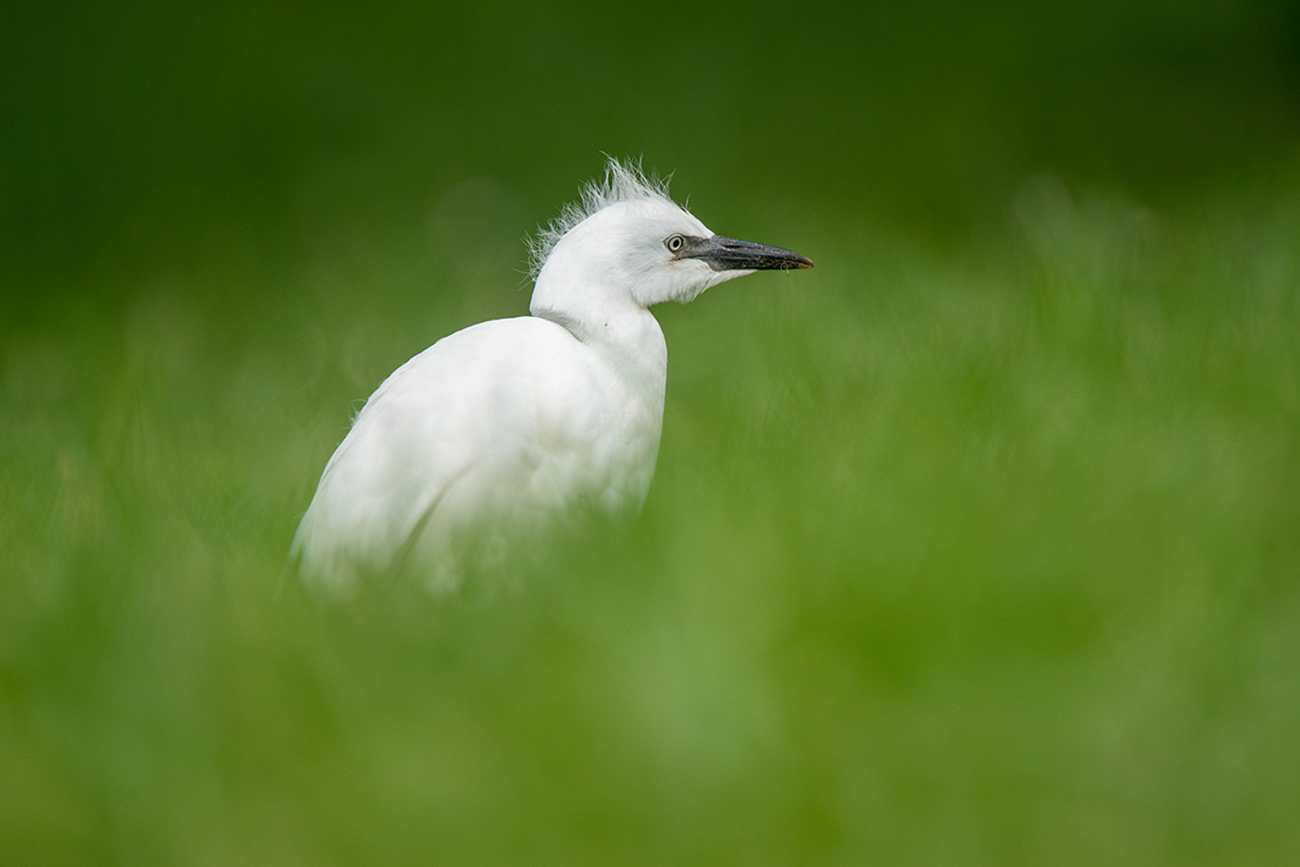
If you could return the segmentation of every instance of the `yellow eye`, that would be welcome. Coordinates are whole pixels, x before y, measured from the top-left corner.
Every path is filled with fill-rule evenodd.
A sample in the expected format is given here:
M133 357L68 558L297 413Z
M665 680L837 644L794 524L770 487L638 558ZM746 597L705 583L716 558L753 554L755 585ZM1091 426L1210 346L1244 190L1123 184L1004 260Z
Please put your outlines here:
M683 248L685 241L682 235L675 234L666 239L665 244L666 247L670 252L675 253L679 252Z

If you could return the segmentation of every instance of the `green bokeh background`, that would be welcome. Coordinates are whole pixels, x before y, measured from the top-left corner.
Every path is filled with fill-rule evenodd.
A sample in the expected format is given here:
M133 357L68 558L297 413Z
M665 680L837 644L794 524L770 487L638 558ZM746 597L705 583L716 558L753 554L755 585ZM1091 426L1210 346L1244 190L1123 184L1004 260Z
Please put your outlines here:
M1288 2L961 4L937 0L903 6L508 6L228 4L210 9L158 4L7 5L0 19L0 864L1280 864L1300 861L1300 18ZM351 413L391 369L441 336L472 322L526 311L525 237L602 170L603 154L642 156L715 231L791 247L818 261L814 272L751 277L659 314L673 358L658 476L641 520L569 542L519 580L435 599L389 586L334 607L312 600L283 569L291 534Z

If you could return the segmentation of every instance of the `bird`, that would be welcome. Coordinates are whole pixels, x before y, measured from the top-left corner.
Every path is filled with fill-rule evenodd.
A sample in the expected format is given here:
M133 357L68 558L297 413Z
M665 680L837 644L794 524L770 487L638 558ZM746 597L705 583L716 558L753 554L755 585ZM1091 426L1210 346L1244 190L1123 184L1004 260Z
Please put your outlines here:
M331 593L350 593L367 573L411 569L434 592L456 589L466 574L520 540L537 540L582 511L619 517L639 514L651 488L662 430L668 359L665 337L649 307L669 301L688 303L713 286L761 270L812 269L813 261L791 250L719 236L669 196L667 181L644 173L637 162L608 158L603 180L592 182L531 243L533 288L528 315L479 323L442 338L395 370L367 400L326 466L294 538L290 555L306 583Z

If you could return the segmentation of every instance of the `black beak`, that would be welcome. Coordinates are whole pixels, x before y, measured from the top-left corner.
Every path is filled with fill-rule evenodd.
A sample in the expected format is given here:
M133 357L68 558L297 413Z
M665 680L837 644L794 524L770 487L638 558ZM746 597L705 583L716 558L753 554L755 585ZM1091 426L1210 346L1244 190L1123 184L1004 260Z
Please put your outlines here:
M691 237L682 239L686 242L676 257L680 259L694 258L702 260L715 271L740 270L788 270L810 268L815 266L811 260L790 250L721 236L715 235L708 238Z

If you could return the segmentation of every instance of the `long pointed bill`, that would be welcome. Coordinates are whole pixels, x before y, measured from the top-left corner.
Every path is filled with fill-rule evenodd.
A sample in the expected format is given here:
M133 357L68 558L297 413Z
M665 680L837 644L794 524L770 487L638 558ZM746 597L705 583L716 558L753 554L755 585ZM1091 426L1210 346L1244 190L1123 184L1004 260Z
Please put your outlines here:
M814 263L806 257L787 249L714 235L708 238L691 238L686 249L678 254L678 258L694 258L702 260L715 271L742 270L788 270L810 268L814 267Z

